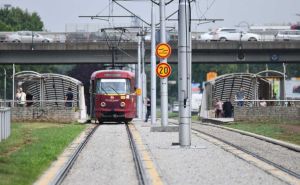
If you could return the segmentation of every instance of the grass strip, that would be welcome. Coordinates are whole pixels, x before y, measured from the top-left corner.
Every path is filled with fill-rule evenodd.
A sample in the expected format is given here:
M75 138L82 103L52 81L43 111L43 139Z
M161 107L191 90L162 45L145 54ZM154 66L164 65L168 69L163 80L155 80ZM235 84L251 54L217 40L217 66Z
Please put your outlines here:
M260 122L236 122L234 123L229 125L225 125L225 126L249 132L261 135L280 140L285 141L299 145L300 145L300 122L296 123L294 122L288 123Z
M0 185L26 185L33 184L37 179L50 165L52 161L56 160L58 156L72 140L84 130L85 125L79 124L66 124L44 123L12 123L12 132L10 137L6 140L0 143Z

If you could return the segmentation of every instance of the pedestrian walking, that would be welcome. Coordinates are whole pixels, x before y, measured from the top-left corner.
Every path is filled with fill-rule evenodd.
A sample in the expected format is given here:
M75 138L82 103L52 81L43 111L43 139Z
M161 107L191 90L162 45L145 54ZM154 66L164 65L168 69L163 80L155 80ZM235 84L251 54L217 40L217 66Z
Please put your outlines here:
M146 116L145 122L148 122L149 117L151 114L151 100L148 98L146 98L147 111Z

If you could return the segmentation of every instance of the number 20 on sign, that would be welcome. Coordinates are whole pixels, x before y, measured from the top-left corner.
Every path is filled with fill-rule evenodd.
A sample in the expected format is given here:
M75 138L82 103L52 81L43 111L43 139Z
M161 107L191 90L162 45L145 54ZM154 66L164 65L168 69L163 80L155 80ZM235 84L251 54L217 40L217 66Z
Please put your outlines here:
M159 63L156 67L156 72L157 76L159 76L161 78L166 78L170 76L172 70L170 65L167 63Z

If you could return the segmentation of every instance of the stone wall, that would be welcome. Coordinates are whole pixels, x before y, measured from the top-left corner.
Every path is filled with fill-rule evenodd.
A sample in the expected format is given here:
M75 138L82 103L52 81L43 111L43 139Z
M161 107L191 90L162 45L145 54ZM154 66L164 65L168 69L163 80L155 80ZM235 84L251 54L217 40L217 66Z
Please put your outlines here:
M266 107L235 107L234 112L234 120L237 121L269 121L292 120L290 121L296 120L300 120L300 107L293 107L270 106Z
M75 111L74 108L56 107L15 107L11 109L12 111L12 121L16 121L14 122L21 121L41 121L58 122L65 123L77 121L79 118L79 111Z

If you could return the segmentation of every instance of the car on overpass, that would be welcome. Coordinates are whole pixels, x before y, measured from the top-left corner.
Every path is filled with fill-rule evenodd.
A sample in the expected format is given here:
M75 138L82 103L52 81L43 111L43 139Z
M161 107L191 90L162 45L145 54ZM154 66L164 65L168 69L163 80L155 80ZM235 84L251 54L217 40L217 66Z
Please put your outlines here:
M278 41L283 41L298 40L299 42L300 38L300 30L281 30L283 31L279 31L275 36L275 40Z
M46 43L53 42L53 39L45 37L37 33L30 31L18 31L18 32L7 34L6 34L5 38L5 42L20 43Z
M205 33L200 36L200 40L209 41L223 41L221 42L228 41L260 41L261 39L260 35L252 33L242 31L238 29L234 28L219 28L217 30Z

